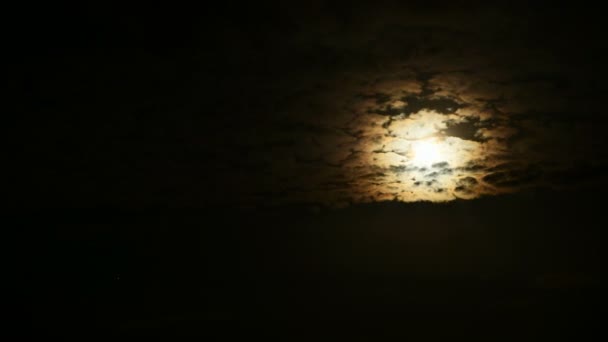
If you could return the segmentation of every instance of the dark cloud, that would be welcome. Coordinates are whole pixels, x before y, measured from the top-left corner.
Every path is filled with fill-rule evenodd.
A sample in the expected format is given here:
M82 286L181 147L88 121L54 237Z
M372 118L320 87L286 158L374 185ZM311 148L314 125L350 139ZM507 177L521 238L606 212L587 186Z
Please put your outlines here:
M454 123L448 123L448 127L442 132L448 136L456 136L466 140L477 140L479 132L481 128L479 123L479 119L475 118L471 118L464 122Z
M476 178L468 176L460 179L457 181L456 186L454 189L454 191L460 194L473 195L475 190L475 188L478 184L478 182Z
M516 187L529 184L537 180L541 177L541 171L536 168L529 167L524 169L514 169L506 171L499 171L491 173L483 177L483 181L492 185L499 187Z
M466 177L459 180L459 183L464 185L471 186L475 185L478 183L476 179L472 177L468 176L470 177Z
M453 113L460 108L464 106L447 97L436 97L438 98L417 96L416 95L406 96L396 99L391 98L389 94L376 94L374 97L379 106L375 108L369 108L367 112L390 116L408 115L415 113L421 110L430 110L445 114ZM400 105L390 104L385 104L394 99Z
M354 203L396 198L402 201L455 199L448 190L439 198L414 186L428 177L445 189L468 190L476 196L515 191L518 187L582 181L584 177L557 170L577 169L580 162L591 157L606 160L605 135L597 133L604 116L596 114L603 106L598 69L584 62L590 51L598 51L594 44L572 39L580 35L562 26L560 10L550 13L534 8L523 10L478 4L462 9L430 8L397 4L351 6L347 9L320 4L252 10L252 14L267 11L270 16L261 26L255 16L229 15L225 21L214 18L167 28L156 47L152 45L149 19L126 22L104 32L100 48L46 53L48 67L32 89L33 103L49 113L29 135L33 142L27 150L48 160L47 166L37 165L32 184L43 189L54 174L68 174L96 188L122 192L124 201L155 203L159 197L147 189L154 183L194 204L208 201L249 202L254 194L279 194L257 197L256 202L315 202L327 205L338 198ZM447 151L430 165L415 165L414 141L436 138ZM191 29L179 48L163 50L158 46L170 43L167 37ZM557 39L537 39L548 30L576 42L577 50ZM325 193L327 184L342 184L340 195ZM459 183L468 176L483 182L474 186ZM127 42L141 33L141 48ZM79 145L83 151L65 150L65 146ZM97 170L106 170L106 176L91 176ZM118 37L124 24L128 29L125 37ZM595 33L589 23L583 34ZM122 44L130 47L125 50L115 49ZM299 191L269 191L280 188Z

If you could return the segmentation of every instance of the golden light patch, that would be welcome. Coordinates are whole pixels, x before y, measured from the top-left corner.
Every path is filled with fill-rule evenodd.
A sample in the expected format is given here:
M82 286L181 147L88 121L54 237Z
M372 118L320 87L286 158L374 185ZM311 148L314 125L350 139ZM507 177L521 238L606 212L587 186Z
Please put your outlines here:
M377 135L372 140L363 135L358 143L371 148L356 147L359 164L353 166L351 158L347 162L349 166L361 173L362 179L355 184L364 193L370 194L372 200L384 200L388 198L401 201L433 201L437 202L448 201L460 198L476 198L482 189L485 194L490 190L481 188L484 184L479 181L481 169L470 165L485 165L484 159L488 154L482 142L464 139L457 136L446 135L445 131L449 124L458 121L454 116L441 114L433 111L422 110L409 116L399 116L392 119L385 135ZM462 181L470 178L477 181Z

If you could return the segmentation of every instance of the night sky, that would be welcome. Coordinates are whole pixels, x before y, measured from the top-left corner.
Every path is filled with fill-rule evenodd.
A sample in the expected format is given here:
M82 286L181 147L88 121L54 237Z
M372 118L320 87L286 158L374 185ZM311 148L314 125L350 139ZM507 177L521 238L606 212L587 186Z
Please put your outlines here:
M141 335L194 336L273 335L286 340L331 336L336 339L425 336L444 339L476 331L493 340L515 332L518 340L539 340L551 333L591 331L601 323L605 282L605 199L607 192L608 144L605 84L608 74L604 13L593 7L474 2L398 2L336 3L308 1L239 4L228 2L190 6L113 6L99 2L74 6L51 4L29 8L12 8L7 30L9 98L17 105L5 106L9 144L5 220L22 243L12 259L17 278L15 326L21 335Z

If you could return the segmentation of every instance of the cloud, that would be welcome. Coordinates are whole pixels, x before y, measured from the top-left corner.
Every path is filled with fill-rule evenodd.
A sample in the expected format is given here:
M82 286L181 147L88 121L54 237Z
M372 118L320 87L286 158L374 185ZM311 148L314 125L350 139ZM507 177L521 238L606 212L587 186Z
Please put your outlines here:
M493 172L486 175L482 178L483 181L498 188L511 187L517 187L529 184L541 178L541 171L532 167L528 167L524 168L509 169L502 171Z
M111 111L132 110L134 126L123 132L124 140L137 140L137 135L176 136L174 140L153 145L137 141L147 152L129 154L128 163L137 163L141 174L150 169L166 170L169 191L225 201L283 204L301 202L332 206L378 201L446 201L512 192L531 186L557 186L598 181L597 170L604 166L606 134L599 134L595 111L606 106L595 98L598 82L586 65L569 63L578 52L549 48L525 34L535 24L529 14L500 11L480 5L470 9L452 8L448 11L398 5L352 7L347 11L315 4L324 10L286 7L284 16L261 31L249 30L250 23L235 23L230 27L222 27L225 39L206 50L204 44L189 66L178 69L192 79L188 92L174 91L181 107L178 114L188 118L184 127L171 127L171 116L147 126L145 113L149 110L166 111L166 103L130 110L101 100ZM170 63L159 58L147 62L162 69L159 73L164 81L175 73ZM416 145L425 139L431 142L431 152L436 155L428 161L417 157ZM195 184L198 176L206 186L172 189L170 183ZM110 70L104 80L124 79ZM581 165L582 161L598 159L597 166ZM141 79L154 78L141 66ZM121 93L137 87L121 86ZM174 88L169 81L161 89ZM141 180L135 174L133 184Z

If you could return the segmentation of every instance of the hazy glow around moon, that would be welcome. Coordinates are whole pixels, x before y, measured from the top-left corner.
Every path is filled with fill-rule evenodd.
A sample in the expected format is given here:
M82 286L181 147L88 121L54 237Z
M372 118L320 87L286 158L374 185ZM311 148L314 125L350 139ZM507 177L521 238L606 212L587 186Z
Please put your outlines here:
M481 192L487 192L486 186L482 181L483 174L475 168L469 168L489 156L481 142L448 134L448 126L463 119L457 114L441 114L435 111L424 109L409 115L398 115L392 118L387 126L388 133L381 138L367 142L375 152L369 160L369 167L374 168L384 176L375 178L367 183L361 183L361 187L383 199L405 201L447 201L459 198L474 198ZM376 148L373 144L380 144L381 148Z
M412 163L416 166L420 167L431 166L431 165L442 161L442 154L441 147L440 143L433 139L427 139L423 140L414 142L412 146L413 154Z

